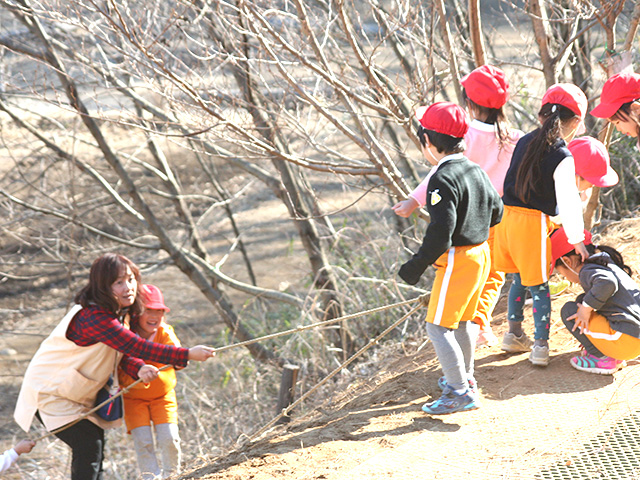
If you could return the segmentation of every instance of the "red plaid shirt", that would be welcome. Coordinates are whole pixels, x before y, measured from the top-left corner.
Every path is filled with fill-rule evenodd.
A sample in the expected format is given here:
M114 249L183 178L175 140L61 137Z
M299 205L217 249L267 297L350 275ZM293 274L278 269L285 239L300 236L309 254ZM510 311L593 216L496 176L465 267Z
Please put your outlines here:
M120 366L124 371L137 380L139 369L145 364L144 360L173 365L179 367L185 367L188 362L189 349L155 343L143 339L122 325L117 317L112 313L99 306L92 306L87 308L83 308L72 320L67 330L66 337L79 346L89 346L101 342L124 354Z

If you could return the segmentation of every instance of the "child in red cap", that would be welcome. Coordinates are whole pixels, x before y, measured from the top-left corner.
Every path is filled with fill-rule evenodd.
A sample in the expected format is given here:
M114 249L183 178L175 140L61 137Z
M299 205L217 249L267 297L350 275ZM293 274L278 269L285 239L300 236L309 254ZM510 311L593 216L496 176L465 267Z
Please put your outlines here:
M593 186L601 188L610 187L616 185L619 180L618 174L611 168L609 154L604 144L595 138L588 136L583 136L573 140L568 144L568 148L574 159L577 186L584 207L588 201L591 194L591 190ZM553 223L559 223L555 218Z
M604 85L600 98L600 104L594 108L591 113L594 117L605 118L612 122L618 131L625 135L638 138L640 143L640 74L627 72L617 74L609 78Z
M133 436L141 480L163 478L175 473L179 473L181 453L175 387L177 382L174 366L160 372L155 380L147 384L139 384L123 395L125 411L124 417L128 432ZM167 345L180 346L180 342L173 329L165 320L165 313L170 311L164 303L163 295L160 289L153 285L147 284L140 287L145 299L145 309L131 329L141 337L152 342ZM119 376L120 385L124 388L133 383L133 378L120 369ZM155 426L156 442L160 451L162 462L162 470L156 458L151 423ZM159 363L149 362L159 368L164 365Z
M427 107L421 107L416 114L420 124L417 132L423 155L433 167L427 186L427 210L431 219L419 251L399 270L399 276L408 283L414 285L428 266L433 264L436 269L427 315L427 331L444 373L438 384L443 390L440 398L423 406L425 412L436 415L478 408L477 386L473 376L474 363L473 354L479 326L473 322L479 298L490 269L490 255L487 241L490 227L499 222L502 214L502 203L498 194L491 184L487 175L481 168L464 157L465 143L463 138L468 129L468 117L462 108L450 102L440 102Z
M612 247L602 245L596 246L592 244L589 232L585 231L585 244L590 256L584 260L575 252L573 245L569 243L565 230L561 227L551 235L553 265L558 273L574 283L580 283L585 292L574 301L567 302L562 308L561 313L562 319L569 330L585 349L582 354L572 358L570 362L574 368L591 373L612 374L623 365L625 360L636 358L640 353L640 289L630 276L631 270L625 263L620 253Z
M518 140L524 134L519 130L511 128L504 112L504 108L509 96L509 84L503 71L493 65L483 65L465 76L461 81L466 107L472 119L464 138L466 146L465 155L468 159L477 164L487 173L492 184L502 196L504 179L511 160L511 156ZM481 326L477 344L486 343L490 345L496 344L498 340L493 333L490 325L493 310L499 298L500 291L505 280L505 274L494 269L493 264L479 300L475 322ZM422 207L426 204L427 177L416 189L411 192L406 200L400 202L393 207L396 214L407 218L417 207ZM493 251L493 228L489 238L489 246Z
M505 333L501 348L508 352L525 352L531 350L529 360L533 365L546 366L549 362L549 348L548 344L551 307L548 282L551 260L551 253L549 236L554 227L551 217L559 215L572 243L585 259L588 255L583 243L584 237L584 226L580 199L576 183L574 162L566 143L572 140L576 133L583 130L587 104L586 96L577 86L569 84L556 84L548 89L543 97L539 117L542 126L521 138L514 151L509 169L505 178L503 199L505 210L503 221L496 227L494 254L493 259L497 270L513 274L508 303L509 331ZM527 288L532 293L535 330L534 343L523 331L524 307Z
M594 186L602 188L614 186L618 183L619 178L616 172L611 168L609 154L604 144L595 138L588 136L583 136L573 140L568 144L568 148L574 159L576 177L579 192L582 193Z

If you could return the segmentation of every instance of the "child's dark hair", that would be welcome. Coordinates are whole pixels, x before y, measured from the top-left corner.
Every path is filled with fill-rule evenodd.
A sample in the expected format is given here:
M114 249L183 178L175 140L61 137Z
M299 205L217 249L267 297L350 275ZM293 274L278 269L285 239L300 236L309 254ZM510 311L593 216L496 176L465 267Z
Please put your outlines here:
M629 275L632 275L632 271L630 267L625 264L622 255L615 248L605 245L597 245L589 244L585 246L590 256L583 262L586 263L596 264L607 267L607 260L604 258L591 256L598 251L607 253L615 264ZM564 265L561 257L555 261L555 267ZM566 256L579 255L573 250L564 255Z
M632 103L640 103L640 99L623 104L614 115L609 118L610 121L618 120L623 121L631 121L635 123L637 131L637 135L640 139L640 113L633 111L631 107Z
M495 125L498 138L499 147L502 148L509 138L509 134L511 127L502 107L498 108L492 108L480 105L469 98L464 88L462 92L464 102L468 104L471 108L479 113L484 117L486 117L483 123L491 124Z
M418 125L416 134L422 146L426 147L427 143L425 138L429 138L429 143L436 147L438 152L447 154L460 153L464 152L466 149L466 144L463 138L455 137L426 129L422 125Z
M541 160L549 147L555 144L558 140L562 138L562 132L561 128L563 123L577 116L571 109L559 104L547 104L543 105L538 113L539 117L544 118L544 123L535 136L530 142L524 155L521 163L518 169L515 187L516 195L525 203L529 201L532 192L537 192L539 188L539 180L541 177Z

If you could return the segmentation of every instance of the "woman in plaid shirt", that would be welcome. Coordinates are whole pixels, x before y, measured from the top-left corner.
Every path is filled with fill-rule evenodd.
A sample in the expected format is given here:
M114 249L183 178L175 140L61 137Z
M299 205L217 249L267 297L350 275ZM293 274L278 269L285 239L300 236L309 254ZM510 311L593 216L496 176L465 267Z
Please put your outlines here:
M104 386L117 365L134 378L149 382L158 377L158 367L144 363L150 361L182 367L187 366L189 360L204 361L214 355L214 349L204 346L186 348L154 343L143 339L129 330L129 321L144 310L144 298L136 293L141 282L139 270L135 264L122 255L106 254L95 260L91 268L89 282L75 297L75 305L39 348L27 368L14 414L15 421L28 433L34 416L40 420L49 432L73 422L93 408L98 391ZM118 426L120 421L108 422L93 414L55 435L72 449L72 480L102 480L102 465L104 445L104 429Z

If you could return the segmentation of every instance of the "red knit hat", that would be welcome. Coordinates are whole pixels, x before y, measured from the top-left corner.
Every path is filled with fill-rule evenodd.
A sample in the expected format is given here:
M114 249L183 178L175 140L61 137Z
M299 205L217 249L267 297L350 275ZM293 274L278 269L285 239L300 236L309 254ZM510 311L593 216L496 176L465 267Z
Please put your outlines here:
M463 138L467 132L469 127L469 120L467 114L463 108L456 104L449 102L440 102L418 108L415 115L422 126L426 129L458 138Z
M501 107L506 103L508 96L509 85L504 72L495 66L487 65L483 65L462 78L461 83L464 88L467 95L473 102L481 106L497 109Z
M153 285L149 284L143 284L142 287L142 291L144 294L146 300L145 307L146 309L157 310L164 310L168 313L170 310L164 303L164 299L161 290L157 287Z
M552 254L552 261L551 265L553 269L557 260L575 249L574 245L569 243L564 227L561 227L553 232L550 237ZM588 230L584 230L585 239L583 240L584 245L592 244L592 235Z
M574 158L576 174L598 187L609 187L617 184L619 180L618 174L611 168L609 155L605 146L601 141L589 136L584 136L575 139L568 144L568 148Z
M600 104L590 111L593 116L601 118L610 118L616 113L623 104L640 99L640 74L634 73L625 73L617 74L609 78L604 85L602 91L600 98Z
M577 85L566 83L559 83L550 87L545 93L542 99L542 105L549 104L559 104L569 109L582 119L585 118L587 110L587 99L583 91Z

